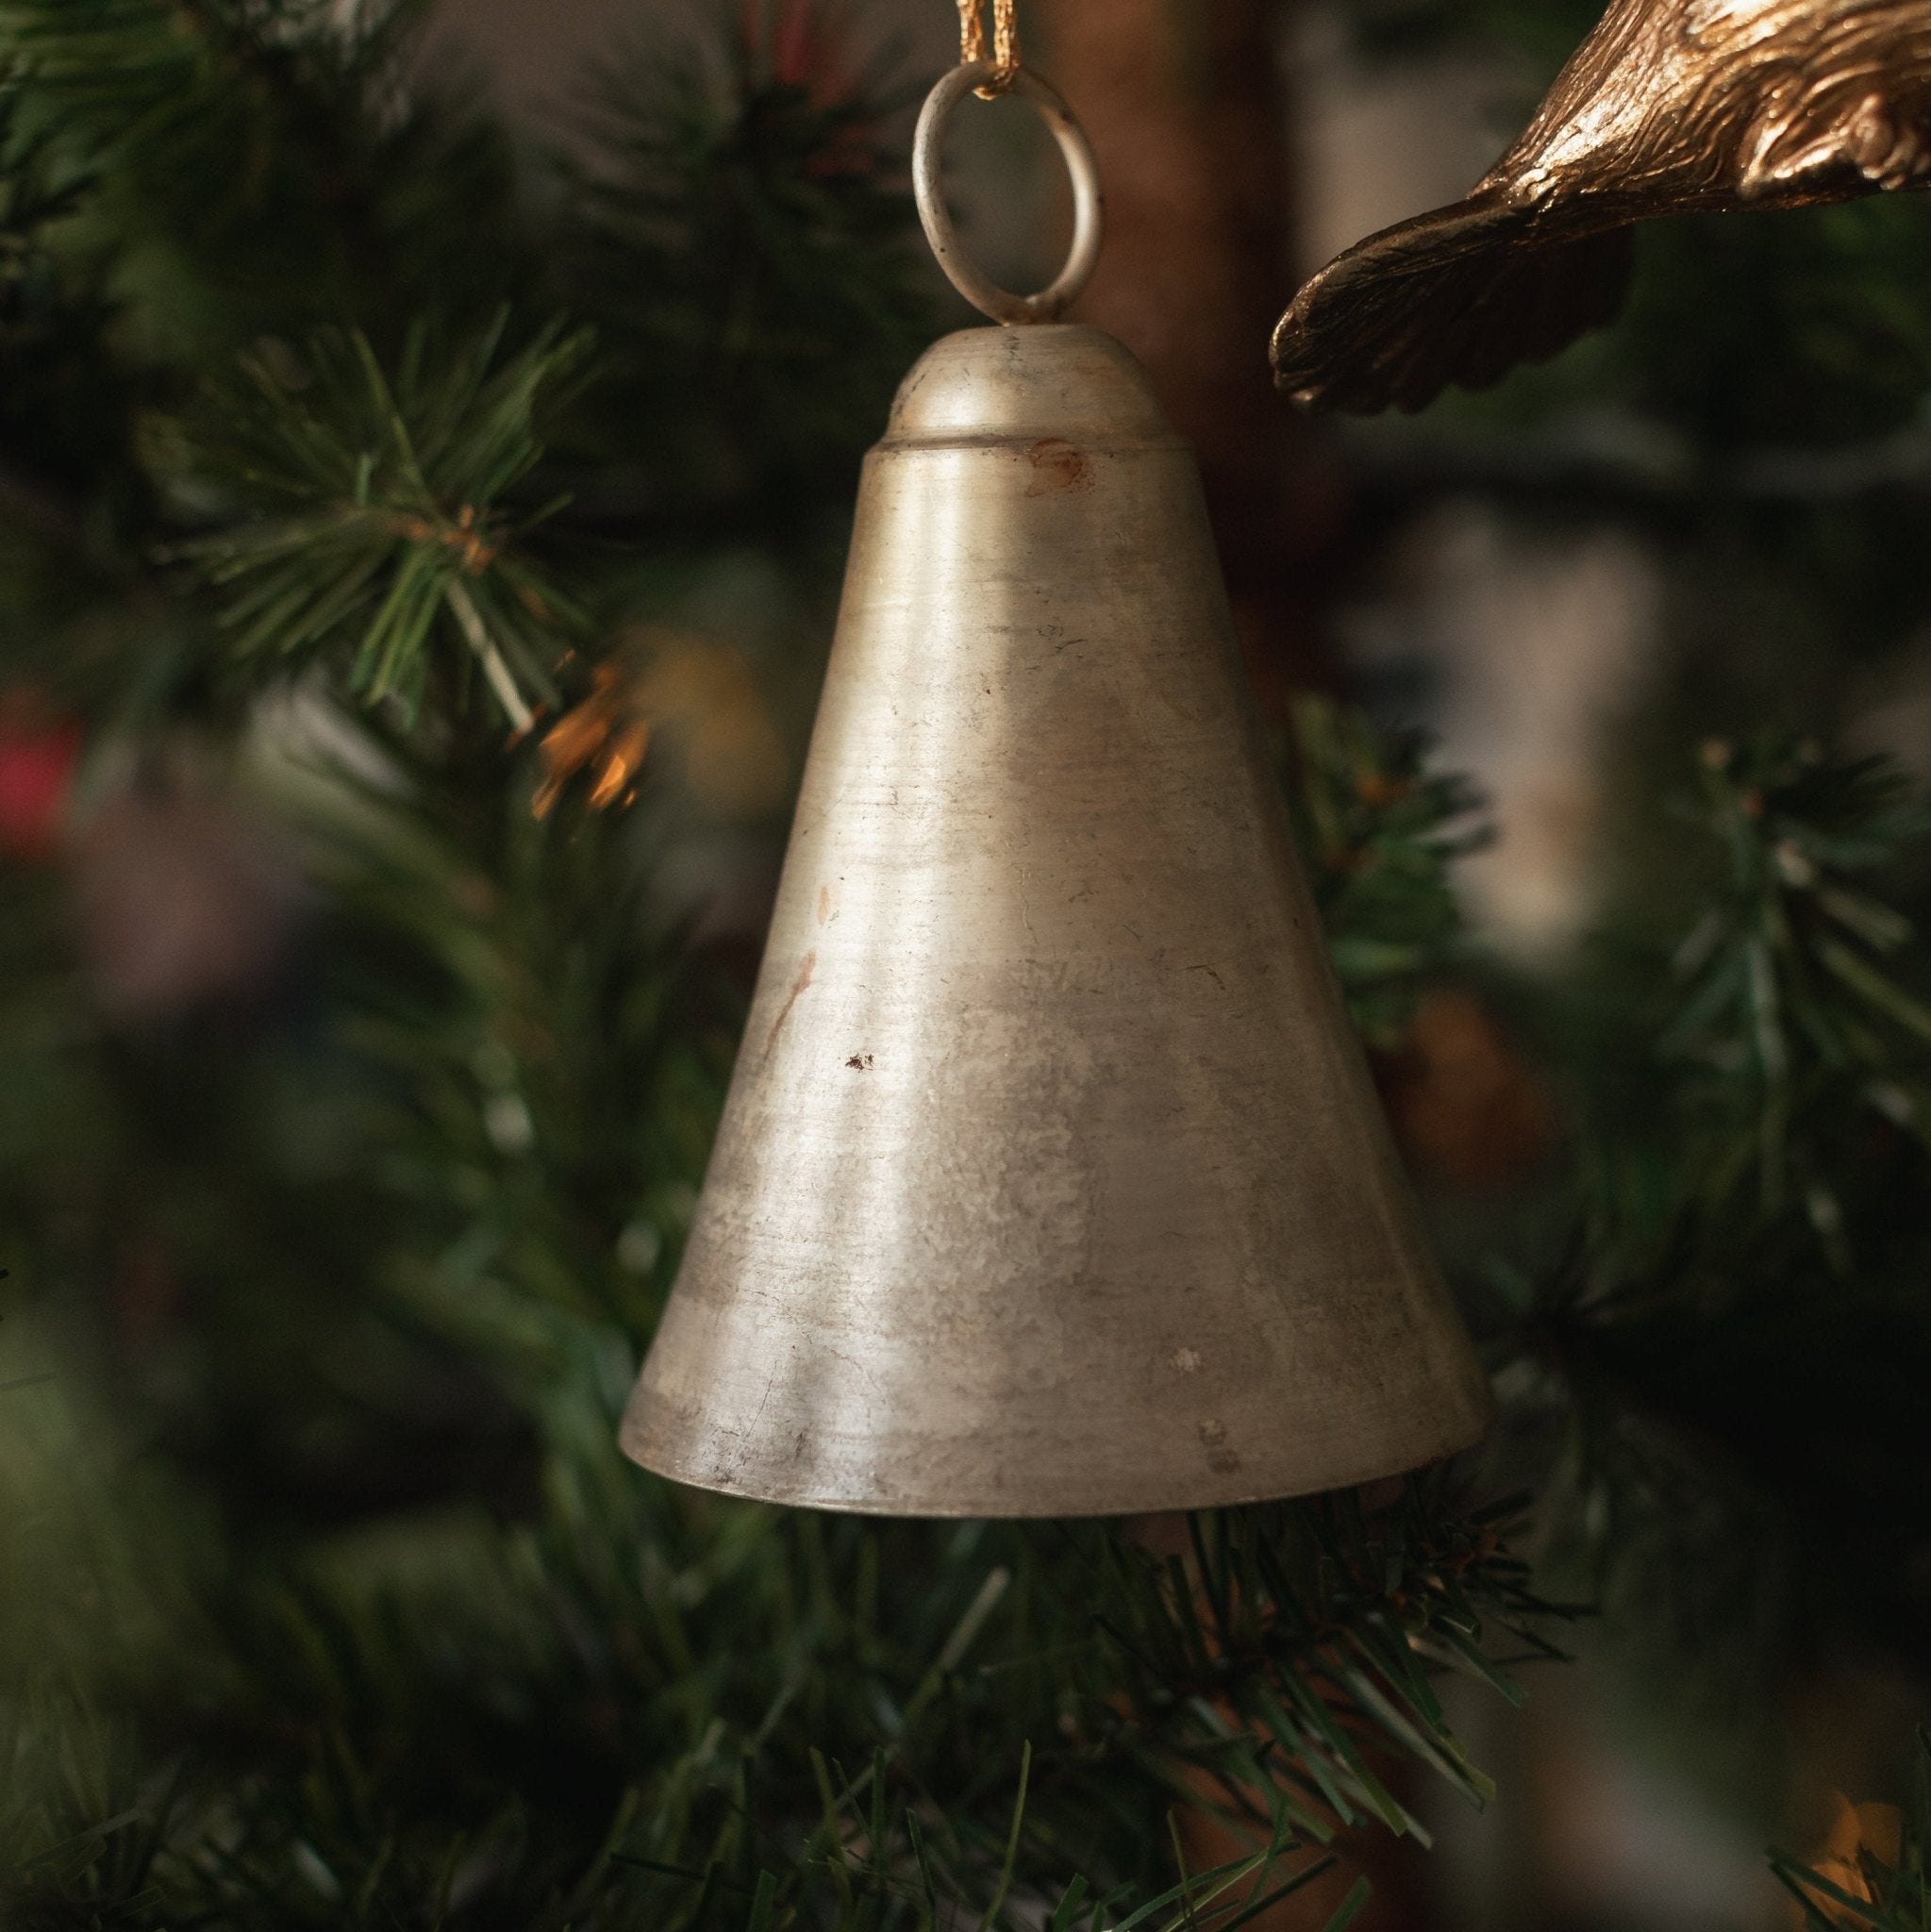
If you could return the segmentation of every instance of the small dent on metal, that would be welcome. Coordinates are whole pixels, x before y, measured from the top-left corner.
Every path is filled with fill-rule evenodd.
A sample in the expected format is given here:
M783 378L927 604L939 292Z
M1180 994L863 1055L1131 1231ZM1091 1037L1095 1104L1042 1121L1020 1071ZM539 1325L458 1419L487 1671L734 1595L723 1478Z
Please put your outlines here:
M1217 1474L1226 1474L1240 1468L1240 1456L1226 1446L1226 1427L1219 1419L1207 1419L1198 1424L1198 1435L1207 1451L1208 1467Z

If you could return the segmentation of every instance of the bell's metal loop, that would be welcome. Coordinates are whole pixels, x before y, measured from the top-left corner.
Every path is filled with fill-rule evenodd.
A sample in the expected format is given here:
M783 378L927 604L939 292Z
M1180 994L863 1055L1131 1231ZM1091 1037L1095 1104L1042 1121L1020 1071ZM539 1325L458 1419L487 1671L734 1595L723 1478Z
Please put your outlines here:
M912 162L916 205L929 243L941 268L960 293L985 314L1003 325L1056 321L1079 295L1093 271L1103 240L1103 200L1096 162L1086 136L1064 99L1049 82L1023 67L1005 78L993 61L964 63L943 75L927 98L917 124ZM955 108L969 93L995 86L1038 106L1057 142L1071 175L1074 207L1074 235L1065 266L1048 289L1027 297L1013 293L987 277L968 257L945 203L941 179L944 135Z

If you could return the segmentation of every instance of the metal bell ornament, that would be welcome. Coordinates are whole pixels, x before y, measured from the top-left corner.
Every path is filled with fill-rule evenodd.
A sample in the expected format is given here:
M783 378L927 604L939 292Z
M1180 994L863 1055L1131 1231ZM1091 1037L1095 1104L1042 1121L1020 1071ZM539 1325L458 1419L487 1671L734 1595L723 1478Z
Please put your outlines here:
M928 238L957 287L999 323L944 338L912 370L863 472L842 607L750 1023L679 1275L624 1424L623 1446L645 1467L691 1485L800 1507L920 1516L1067 1517L1222 1506L1360 1483L1442 1457L1477 1439L1490 1414L1487 1385L1431 1257L1337 987L1244 687L1194 462L1128 351L1099 329L1057 324L1098 254L1101 203L1090 150L1057 92L1014 62L957 67L928 99L915 139L914 182ZM1042 295L1020 298L987 282L962 255L940 192L942 131L967 92L1008 87L1044 112L1074 175L1076 229L1067 268Z

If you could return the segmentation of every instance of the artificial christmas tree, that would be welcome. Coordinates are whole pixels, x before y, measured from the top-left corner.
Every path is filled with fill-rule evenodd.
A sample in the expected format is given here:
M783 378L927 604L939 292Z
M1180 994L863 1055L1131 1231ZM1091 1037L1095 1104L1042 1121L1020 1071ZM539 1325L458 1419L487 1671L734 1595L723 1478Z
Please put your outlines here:
M0 1643L10 1752L0 1804L9 1924L157 1926L1224 1926L1430 1908L1425 1884L1368 1890L1379 1845L1490 1793L1440 1674L1506 1707L1571 1638L1544 1600L1590 1600L1606 1696L1754 1746L1759 1825L1806 1909L1906 1923L1922 1888L1923 1825L1849 1845L1777 1758L1847 1657L1913 1681L1926 1662L1926 963L1917 936L1930 815L1909 781L1834 744L1921 625L1919 399L1931 383L1923 206L1910 197L1656 233L1622 323L1483 401L1328 441L1314 614L1333 632L1396 536L1448 497L1516 521L1628 530L1657 555L1665 640L1606 791L1603 947L1530 972L1460 929L1450 882L1480 813L1404 736L1329 701L1302 707L1280 773L1339 979L1428 1189L1440 1250L1494 1375L1506 1422L1491 1461L1369 1491L1127 1524L857 1521L689 1494L624 1462L616 1424L678 1262L748 991L747 938L826 639L857 471L903 372L948 320L920 268L888 96L818 8L723 9L694 51L657 43L589 101L561 152L540 152L412 64L417 9L289 0L18 0L0 8L5 142L0 680L56 732L83 727L54 839L0 857ZM196 895L195 954L248 971L142 978L147 838L250 889ZM1486 32L1553 64L1584 31L1445 4L1361 17L1363 42ZM1483 1112L1419 997L1481 1020ZM718 789L681 782L724 740L757 769ZM1443 1161L1457 1118L1497 1145Z

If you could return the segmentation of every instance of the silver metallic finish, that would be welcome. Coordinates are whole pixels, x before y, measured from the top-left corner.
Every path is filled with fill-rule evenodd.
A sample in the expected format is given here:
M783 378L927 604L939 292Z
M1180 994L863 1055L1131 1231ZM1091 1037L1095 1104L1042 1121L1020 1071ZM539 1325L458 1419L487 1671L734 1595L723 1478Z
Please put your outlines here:
M1265 756L1252 728L1194 465L1127 351L1095 328L1057 326L953 334L917 364L864 471L842 608L760 980L683 1268L624 1426L627 1453L679 1481L797 1506L926 1516L1088 1515L1222 1505L1354 1484L1432 1460L1471 1443L1488 1422L1489 1391L1429 1256L1332 974Z
M927 240L941 268L963 296L989 317L1007 325L1055 321L1080 295L1096 264L1103 238L1103 199L1096 161L1083 130L1060 94L1044 79L1023 67L1002 83L995 63L984 61L958 65L942 77L928 95L916 126L912 164L914 196ZM1054 282L1042 292L1024 297L1008 291L983 275L967 254L954 225L943 193L942 158L945 133L953 112L968 93L996 84L1005 92L1035 103L1053 132L1067 165L1074 192L1074 232L1067 261Z

